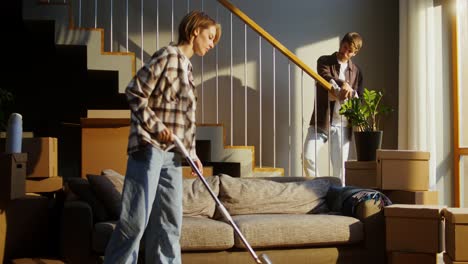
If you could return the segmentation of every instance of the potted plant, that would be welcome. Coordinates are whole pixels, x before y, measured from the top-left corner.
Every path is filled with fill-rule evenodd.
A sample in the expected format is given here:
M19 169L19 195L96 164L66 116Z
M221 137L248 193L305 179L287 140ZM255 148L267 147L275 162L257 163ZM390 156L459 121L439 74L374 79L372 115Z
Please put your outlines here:
M13 105L14 97L12 93L7 90L3 88L0 88L0 131L6 131L7 124L10 112L11 112L11 108Z
M365 88L362 98L353 98L344 102L341 107L339 113L347 118L353 128L353 130L358 161L370 161L376 159L376 150L381 147L383 131L379 129L379 122L382 114L386 114L392 111L391 107L385 106L381 103L383 95L382 91L369 90Z

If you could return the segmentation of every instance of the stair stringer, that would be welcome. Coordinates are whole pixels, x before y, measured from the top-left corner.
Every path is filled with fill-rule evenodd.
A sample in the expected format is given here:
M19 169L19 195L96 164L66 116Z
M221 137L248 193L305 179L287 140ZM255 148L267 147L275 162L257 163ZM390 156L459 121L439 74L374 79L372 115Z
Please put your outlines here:
M211 140L211 161L218 162L237 162L241 164L241 177L261 177L284 176L284 168L260 167L255 167L255 146L226 146L225 141L225 130L223 125L219 124L198 124L196 134L197 140Z
M72 14L70 4L56 3L38 3L37 0L23 0L23 19L34 20L51 20L55 21L55 43L65 45L85 45L87 48L87 67L91 70L109 70L118 72L118 87L119 93L123 93L128 83L135 74L135 54L132 52L108 52L104 51L104 30L101 28L78 28L74 26L71 14Z

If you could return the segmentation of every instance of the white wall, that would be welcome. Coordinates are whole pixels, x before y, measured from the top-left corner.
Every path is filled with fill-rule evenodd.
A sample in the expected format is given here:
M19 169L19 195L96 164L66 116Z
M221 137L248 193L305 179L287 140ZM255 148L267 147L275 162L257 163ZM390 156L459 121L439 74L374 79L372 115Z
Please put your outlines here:
M365 87L372 89L385 89L385 102L397 109L398 87L398 1L336 1L293 1L268 1L264 0L248 1L232 1L238 7L313 69L316 70L316 61L321 55L330 54L337 50L341 38L347 31L356 31L361 33L364 39L364 46L355 60L362 68L365 78ZM262 101L263 109L263 138L262 151L265 165L273 165L273 131L276 131L277 166L285 167L287 172L288 146L279 142L288 137L288 88L287 63L282 55L276 54L276 93L277 97L276 128L273 130L272 111L272 47L263 40L262 45L262 92L268 97ZM291 103L293 161L296 161L291 170L291 175L301 175L302 171L300 164L303 138L306 132L313 108L314 94L314 81L309 77L305 76L301 87L301 71L293 66L291 76L292 80ZM248 34L248 45L250 49L248 55L249 69L247 82L253 97L249 107L253 112L249 111L249 130L258 131L259 111L253 111L259 108L258 89L259 78L258 59L258 40L254 34ZM238 19L234 18L234 48L234 65L237 65L235 75L240 87L235 86L239 93L236 98L242 98L244 79L242 70L244 46L243 25ZM396 148L397 136L397 112L384 120L384 148ZM234 140L235 144L243 143L243 114L234 117L236 126ZM224 27L224 34L220 49L230 45L230 36L229 19L221 16L224 12L219 11L221 21ZM249 136L249 144L258 142L259 136L255 133ZM326 168L327 154L322 152L321 166ZM243 102L236 105L237 109L243 110ZM226 50L226 56L227 60L229 56ZM228 132L227 139L231 138Z

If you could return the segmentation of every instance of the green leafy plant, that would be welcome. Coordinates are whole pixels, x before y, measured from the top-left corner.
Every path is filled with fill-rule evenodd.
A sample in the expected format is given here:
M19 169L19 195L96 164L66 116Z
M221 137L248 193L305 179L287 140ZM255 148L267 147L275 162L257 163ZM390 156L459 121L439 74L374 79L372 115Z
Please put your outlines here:
M13 94L7 90L2 88L0 88L0 131L5 131L6 129L7 124L10 112L10 110L13 104L14 98Z
M362 98L353 98L346 101L342 104L339 113L347 118L353 127L357 127L359 131L378 131L380 118L380 114L387 114L394 110L387 106L382 105L381 102L383 95L382 91L369 90L365 88Z

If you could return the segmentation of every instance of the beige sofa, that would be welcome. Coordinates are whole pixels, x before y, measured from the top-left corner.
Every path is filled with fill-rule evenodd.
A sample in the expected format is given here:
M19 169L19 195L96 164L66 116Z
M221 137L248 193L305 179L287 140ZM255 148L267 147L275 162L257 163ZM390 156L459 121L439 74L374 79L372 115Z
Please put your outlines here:
M383 210L381 200L377 199L355 199L359 189L347 187L343 188L337 178L327 177L318 178L290 177L254 178L235 178L225 175L206 177L209 184L230 213L242 232L257 254L266 253L273 263L385 263ZM90 175L87 179L74 179L68 182L70 194L63 211L62 241L64 257L68 263L95 263L101 260L106 245L115 225L115 220L119 212L119 196L124 178L109 170L100 176ZM250 255L231 227L217 211L215 203L199 179L184 179L184 218L181 241L183 263L254 263Z

